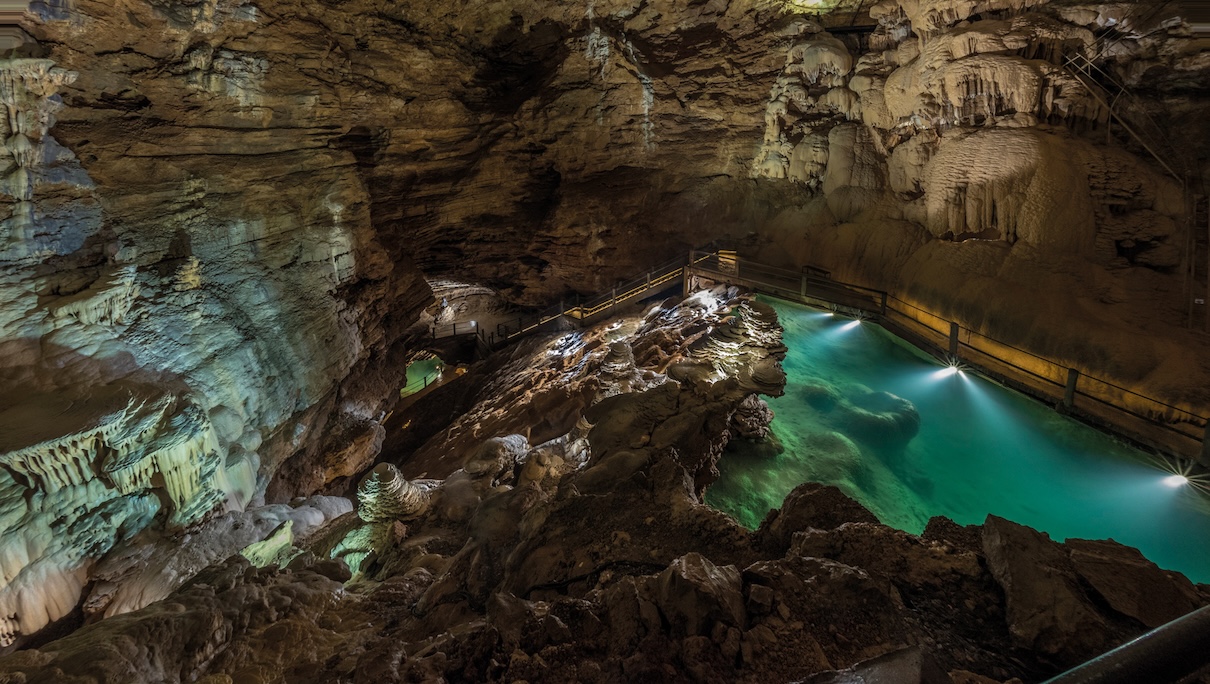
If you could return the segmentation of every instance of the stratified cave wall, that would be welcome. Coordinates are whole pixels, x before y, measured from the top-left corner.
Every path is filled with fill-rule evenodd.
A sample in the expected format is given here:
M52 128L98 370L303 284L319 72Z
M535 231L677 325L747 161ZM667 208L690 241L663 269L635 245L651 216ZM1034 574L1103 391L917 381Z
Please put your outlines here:
M428 285L402 255L388 254L375 234L359 152L338 102L346 96L299 72L309 68L261 43L251 52L238 47L262 20L251 6L81 3L65 18L31 23L49 60L18 59L2 66L9 156L0 312L2 397L0 401L0 501L4 501L0 641L30 634L75 608L94 561L146 527L183 527L261 500L269 475L295 451L321 449L328 426L381 418L400 370L387 363L390 350L429 299ZM314 43L300 34L284 42L310 54Z
M406 332L432 298L423 276L493 286L518 303L544 303L570 291L591 292L712 238L731 238L766 260L828 267L839 277L896 290L973 327L1191 405L1205 401L1206 371L1178 327L1185 237L1179 192L1154 165L1104 138L1101 113L1060 67L1063 52L1085 50L1131 6L1012 0L878 3L870 13L881 26L864 44L823 31L830 21L778 0L378 3L355 0L78 0L28 19L30 60L0 65L0 96L8 106L0 283L0 514L4 531L0 639L26 635L74 610L96 559L146 541L139 531L186 528L221 512L310 493L371 463L409 345ZM1153 84L1180 122L1197 122L1207 60L1176 27L1116 47L1112 57L1131 83Z

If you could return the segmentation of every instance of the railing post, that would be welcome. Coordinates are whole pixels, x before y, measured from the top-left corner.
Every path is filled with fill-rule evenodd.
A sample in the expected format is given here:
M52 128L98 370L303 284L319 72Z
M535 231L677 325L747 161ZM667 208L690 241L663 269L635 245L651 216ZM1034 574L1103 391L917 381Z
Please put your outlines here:
M949 353L951 357L956 358L958 357L959 344L959 332L960 328L957 322L950 322L949 349Z
M1061 413L1065 413L1073 408L1076 394L1077 385L1080 374L1078 370L1073 368L1069 368L1063 400L1058 407Z
M617 299L617 290L616 286L611 289L611 301L610 308L616 307Z
M888 293L884 291L881 293L880 300L880 310L881 316L886 317L888 308Z
M800 278L800 296L805 298L807 291L807 277L804 273Z

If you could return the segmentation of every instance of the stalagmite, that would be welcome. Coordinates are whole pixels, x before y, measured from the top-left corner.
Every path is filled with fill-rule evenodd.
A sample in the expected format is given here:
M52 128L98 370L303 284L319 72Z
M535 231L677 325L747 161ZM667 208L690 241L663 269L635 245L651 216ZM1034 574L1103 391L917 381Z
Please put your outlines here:
M358 514L361 519L370 522L380 522L394 520L404 520L420 516L427 510L429 503L429 492L404 478L394 465L387 463L380 463L360 481L357 493L359 503Z
M844 120L861 119L861 98L846 87L854 61L842 42L813 25L814 35L808 39L793 44L788 51L786 65L773 88L766 108L764 144L753 163L752 174L757 177L786 178L817 187L826 163L826 153L821 161L819 147L820 133L827 131L827 125L816 121L834 117Z

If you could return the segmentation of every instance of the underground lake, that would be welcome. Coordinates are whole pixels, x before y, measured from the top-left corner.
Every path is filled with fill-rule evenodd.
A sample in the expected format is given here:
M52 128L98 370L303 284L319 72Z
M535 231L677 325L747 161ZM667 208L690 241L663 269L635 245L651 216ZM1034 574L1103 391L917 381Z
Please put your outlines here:
M1164 468L1164 461L967 370L957 373L877 325L778 300L764 299L776 309L785 331L787 384L784 396L767 401L775 413L772 439L757 444L735 439L719 463L721 478L709 488L706 501L752 529L798 484L810 481L836 486L864 505L884 523L917 535L932 516L944 516L960 524L979 524L989 513L1044 531L1054 538L1110 539L1136 548L1162 568L1181 572L1196 582L1210 582L1210 506L1206 494Z

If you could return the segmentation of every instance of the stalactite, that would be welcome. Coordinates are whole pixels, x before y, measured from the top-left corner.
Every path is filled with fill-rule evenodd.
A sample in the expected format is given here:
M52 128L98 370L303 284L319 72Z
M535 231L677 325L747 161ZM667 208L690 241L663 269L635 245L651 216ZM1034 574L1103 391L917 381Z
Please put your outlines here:
M115 269L101 276L93 285L79 293L58 299L49 304L48 308L57 319L69 319L85 324L113 325L122 322L140 292L136 282L136 266L130 265Z

